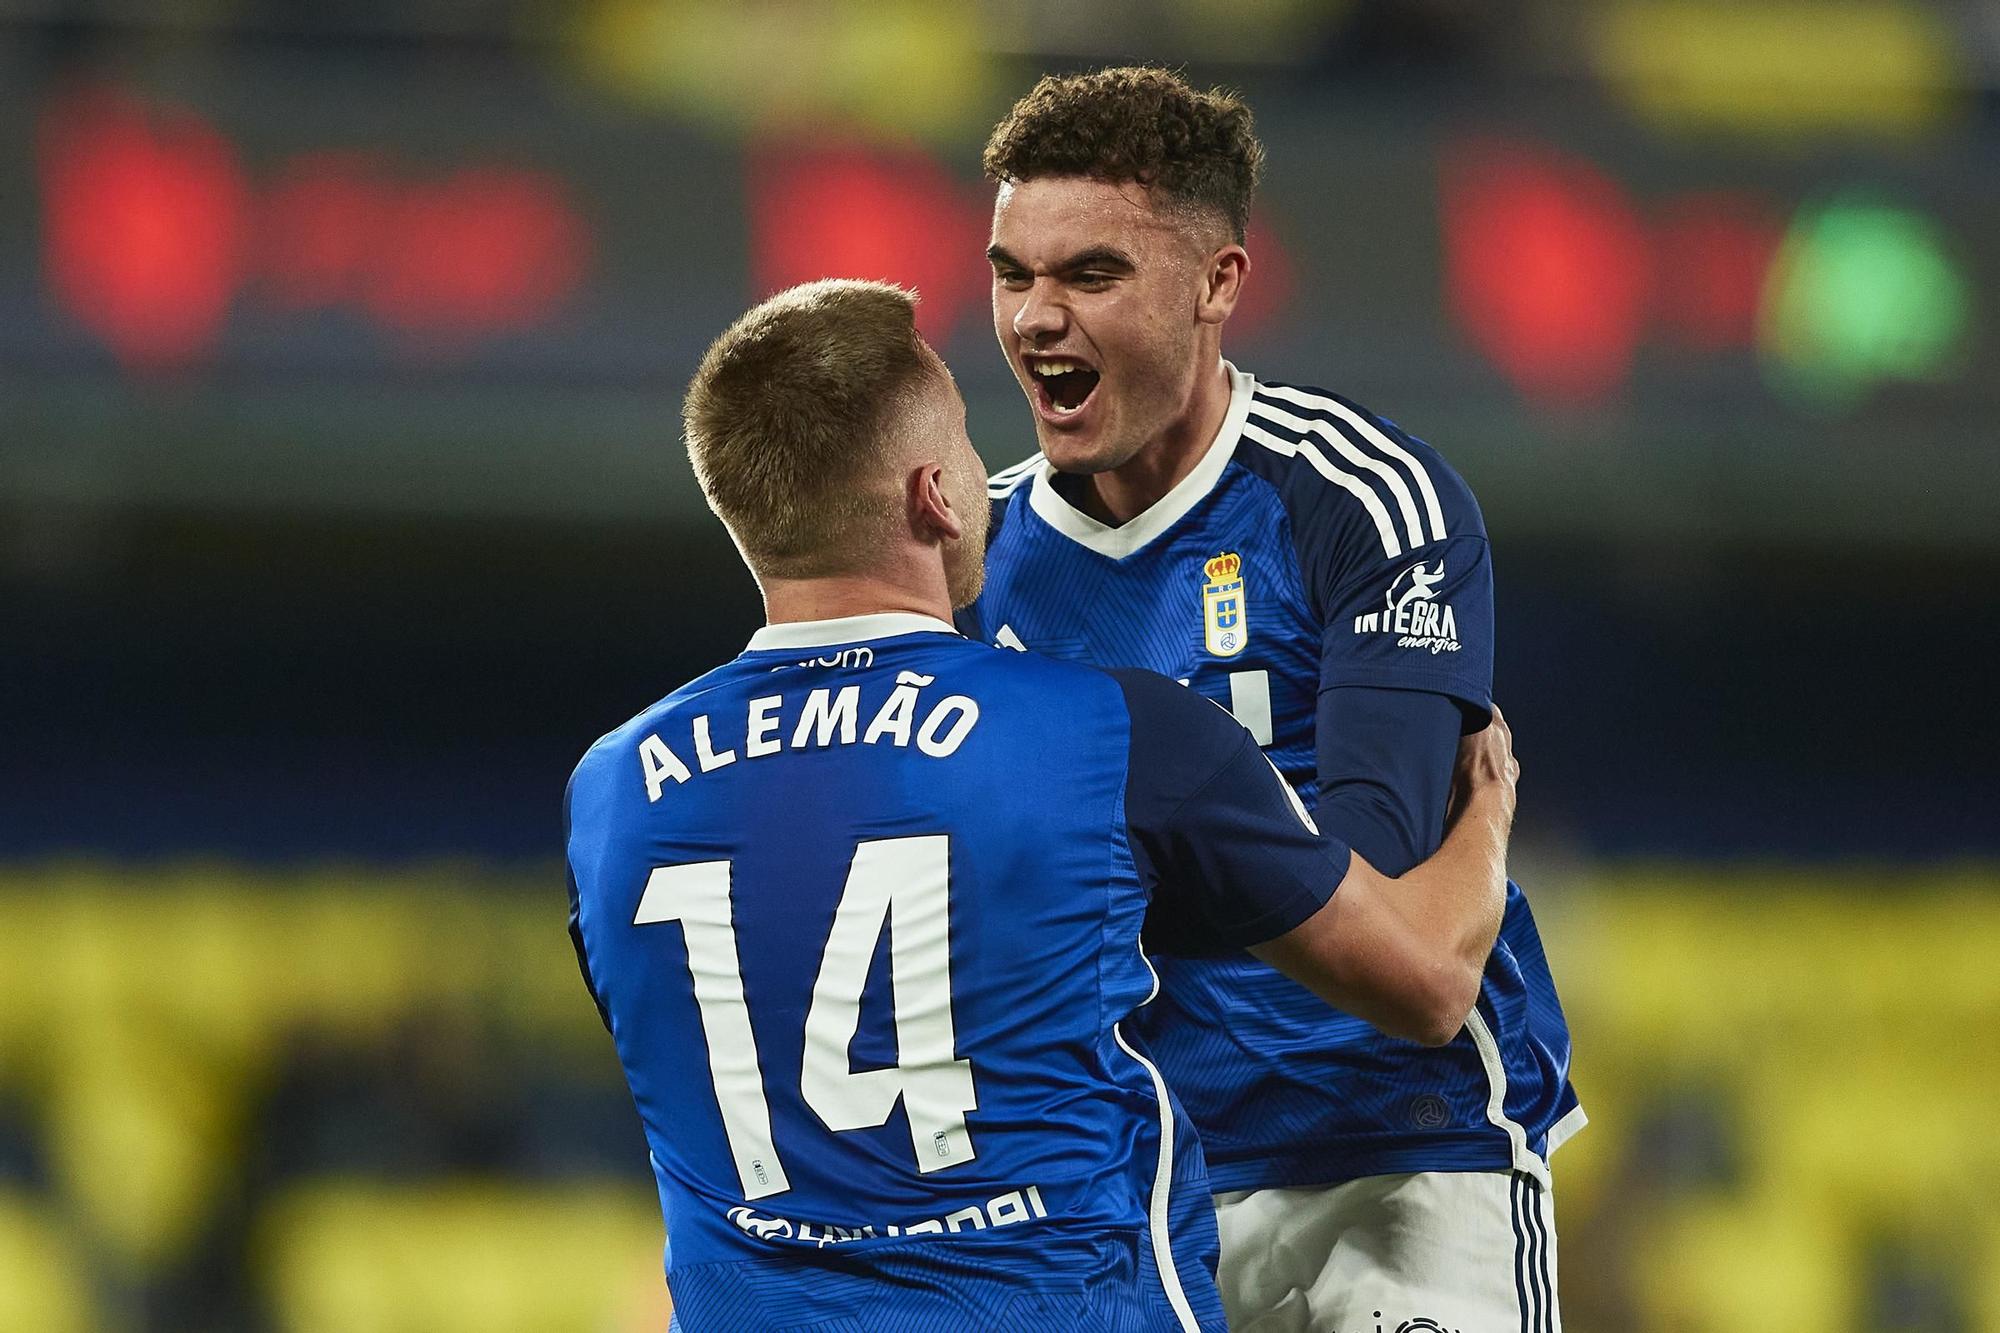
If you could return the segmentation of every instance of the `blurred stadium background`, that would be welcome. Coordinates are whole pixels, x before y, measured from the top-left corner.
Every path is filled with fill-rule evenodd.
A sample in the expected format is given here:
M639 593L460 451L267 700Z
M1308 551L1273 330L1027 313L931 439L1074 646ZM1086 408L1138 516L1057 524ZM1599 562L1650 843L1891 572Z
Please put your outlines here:
M1559 1156L1563 1289L1571 1333L2000 1329L2000 793L1991 705L2000 611L2000 9L1914 0L1039 0L703 3L693 0L0 0L0 1330L657 1330L659 1231L636 1120L563 938L558 803L567 769L590 738L738 647L759 618L752 586L699 501L676 442L678 394L706 340L760 293L823 273L898 278L922 288L926 330L955 366L990 465L1025 456L1033 434L987 328L979 147L991 122L1041 71L1147 58L1247 93L1270 149L1250 302L1231 329L1231 355L1257 372L1336 386L1436 442L1476 486L1496 545L1502 630L1497 677L1527 764L1517 863L1550 935L1593 1125Z

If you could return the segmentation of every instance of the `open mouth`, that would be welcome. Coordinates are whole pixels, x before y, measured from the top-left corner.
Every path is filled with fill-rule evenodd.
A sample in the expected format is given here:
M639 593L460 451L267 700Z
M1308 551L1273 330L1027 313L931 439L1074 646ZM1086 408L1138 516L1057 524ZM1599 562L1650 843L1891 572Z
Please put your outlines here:
M1038 357L1025 362L1038 392L1037 396L1046 413L1056 417L1070 416L1081 410L1100 383L1100 373L1078 360L1061 357Z

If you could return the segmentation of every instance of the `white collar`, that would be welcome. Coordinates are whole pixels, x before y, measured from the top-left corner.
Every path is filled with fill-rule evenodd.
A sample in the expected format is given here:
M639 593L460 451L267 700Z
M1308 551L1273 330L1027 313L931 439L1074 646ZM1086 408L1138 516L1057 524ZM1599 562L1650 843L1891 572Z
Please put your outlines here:
M817 648L916 633L958 634L953 626L932 616L907 612L889 612L813 621L789 622L767 625L753 633L746 651Z
M1124 559L1163 534L1213 489L1234 451L1249 411L1255 380L1226 361L1222 363L1231 380L1230 404L1216 436L1195 467L1165 495L1125 524L1115 527L1105 525L1074 507L1056 491L1051 481L1054 469L1045 463L1036 470L1029 499L1033 510L1055 531L1110 559Z

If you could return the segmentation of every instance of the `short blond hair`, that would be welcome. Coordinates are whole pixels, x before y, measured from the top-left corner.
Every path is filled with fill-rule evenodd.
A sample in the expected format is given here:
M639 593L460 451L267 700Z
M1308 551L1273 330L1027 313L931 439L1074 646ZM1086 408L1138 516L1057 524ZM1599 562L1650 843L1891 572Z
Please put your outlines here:
M896 517L895 498L882 487L884 447L912 394L933 371L933 359L914 328L915 294L886 283L825 279L782 291L744 314L709 347L687 391L683 411L687 447L696 477L711 507L726 524L754 573L796 578L849 572L864 563Z

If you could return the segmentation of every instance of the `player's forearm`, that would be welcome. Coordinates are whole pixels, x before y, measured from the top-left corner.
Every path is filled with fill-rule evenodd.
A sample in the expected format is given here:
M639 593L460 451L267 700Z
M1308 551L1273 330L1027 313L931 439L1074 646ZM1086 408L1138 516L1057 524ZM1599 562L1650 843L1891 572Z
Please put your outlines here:
M1504 905L1506 836L1511 822L1511 802L1505 792L1473 789L1436 854L1401 877L1385 876L1354 852L1339 887L1323 909L1288 934L1252 948L1255 954L1336 1005L1392 1035L1430 1046L1453 1041L1475 1003Z
M1425 971L1431 975L1438 1013L1449 1016L1448 1026L1454 1033L1476 1001L1484 966L1496 940L1504 911L1506 887L1506 854L1513 810L1505 792L1496 787L1475 788L1456 815L1442 845L1432 857L1398 878L1394 903L1407 919Z

